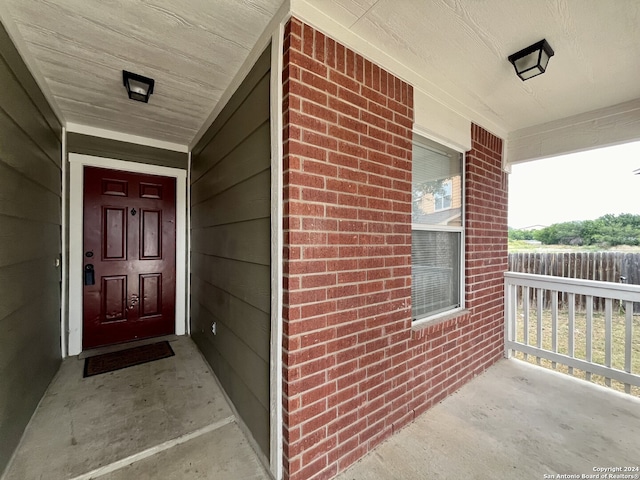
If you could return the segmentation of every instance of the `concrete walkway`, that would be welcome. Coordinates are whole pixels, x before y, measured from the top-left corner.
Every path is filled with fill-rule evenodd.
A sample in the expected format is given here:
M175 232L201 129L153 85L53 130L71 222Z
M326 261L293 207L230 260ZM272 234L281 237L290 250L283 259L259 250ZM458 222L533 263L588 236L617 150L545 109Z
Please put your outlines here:
M503 360L381 445L337 478L341 480L398 480L473 479L536 480L556 478L588 478L580 475L599 475L598 468L640 467L640 400L516 360ZM627 472L631 477L590 477L595 478L640 478L640 471ZM562 473L579 477L561 477Z
M65 360L32 419L11 464L5 473L4 480L77 480L174 479L178 480L205 479L238 479L265 480L270 478L246 439L208 366L191 340L185 336L171 343L176 356L88 378L82 376L84 362L74 357Z

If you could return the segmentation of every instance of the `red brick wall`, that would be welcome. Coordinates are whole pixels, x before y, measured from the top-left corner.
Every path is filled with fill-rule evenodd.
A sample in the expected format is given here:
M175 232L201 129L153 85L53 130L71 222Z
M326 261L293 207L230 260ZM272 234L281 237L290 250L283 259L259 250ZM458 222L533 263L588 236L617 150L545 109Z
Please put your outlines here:
M284 106L284 250L283 349L284 465L285 477L293 480L331 478L436 402L494 362L502 353L502 273L506 268L506 185L500 166L500 141L474 126L474 150L467 155L467 314L417 331L411 328L411 145L413 118L413 87L294 18L286 27L283 80Z

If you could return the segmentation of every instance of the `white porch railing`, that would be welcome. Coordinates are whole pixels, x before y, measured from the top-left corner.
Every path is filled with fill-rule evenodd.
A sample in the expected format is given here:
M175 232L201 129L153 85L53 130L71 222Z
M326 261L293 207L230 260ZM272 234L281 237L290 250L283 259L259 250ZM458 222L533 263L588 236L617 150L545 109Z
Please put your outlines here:
M538 364L543 360L550 361L553 369L559 364L567 366L569 375L576 369L584 371L586 380L592 380L592 375L604 376L606 385L611 386L611 380L616 380L624 384L625 391L630 394L632 386L640 387L640 332L638 315L634 321L633 302L640 302L640 285L632 285L511 272L506 272L505 277L505 355L510 358L514 352L522 352L526 360L532 355ZM594 299L604 299L604 313L594 312Z

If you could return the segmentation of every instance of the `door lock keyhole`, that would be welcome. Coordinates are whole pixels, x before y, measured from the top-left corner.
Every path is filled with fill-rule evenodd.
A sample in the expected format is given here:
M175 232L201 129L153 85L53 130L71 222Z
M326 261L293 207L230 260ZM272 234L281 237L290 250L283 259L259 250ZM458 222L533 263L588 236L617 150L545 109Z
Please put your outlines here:
M131 215L134 216L135 216L137 212L136 212L135 208L132 208L131 211Z

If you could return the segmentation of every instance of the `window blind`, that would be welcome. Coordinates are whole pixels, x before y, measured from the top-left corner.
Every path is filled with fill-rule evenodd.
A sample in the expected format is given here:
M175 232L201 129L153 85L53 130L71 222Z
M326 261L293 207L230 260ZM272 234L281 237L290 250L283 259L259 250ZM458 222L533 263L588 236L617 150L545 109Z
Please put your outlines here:
M414 319L443 312L460 306L460 242L461 234L457 232L451 232L412 230L412 311Z

